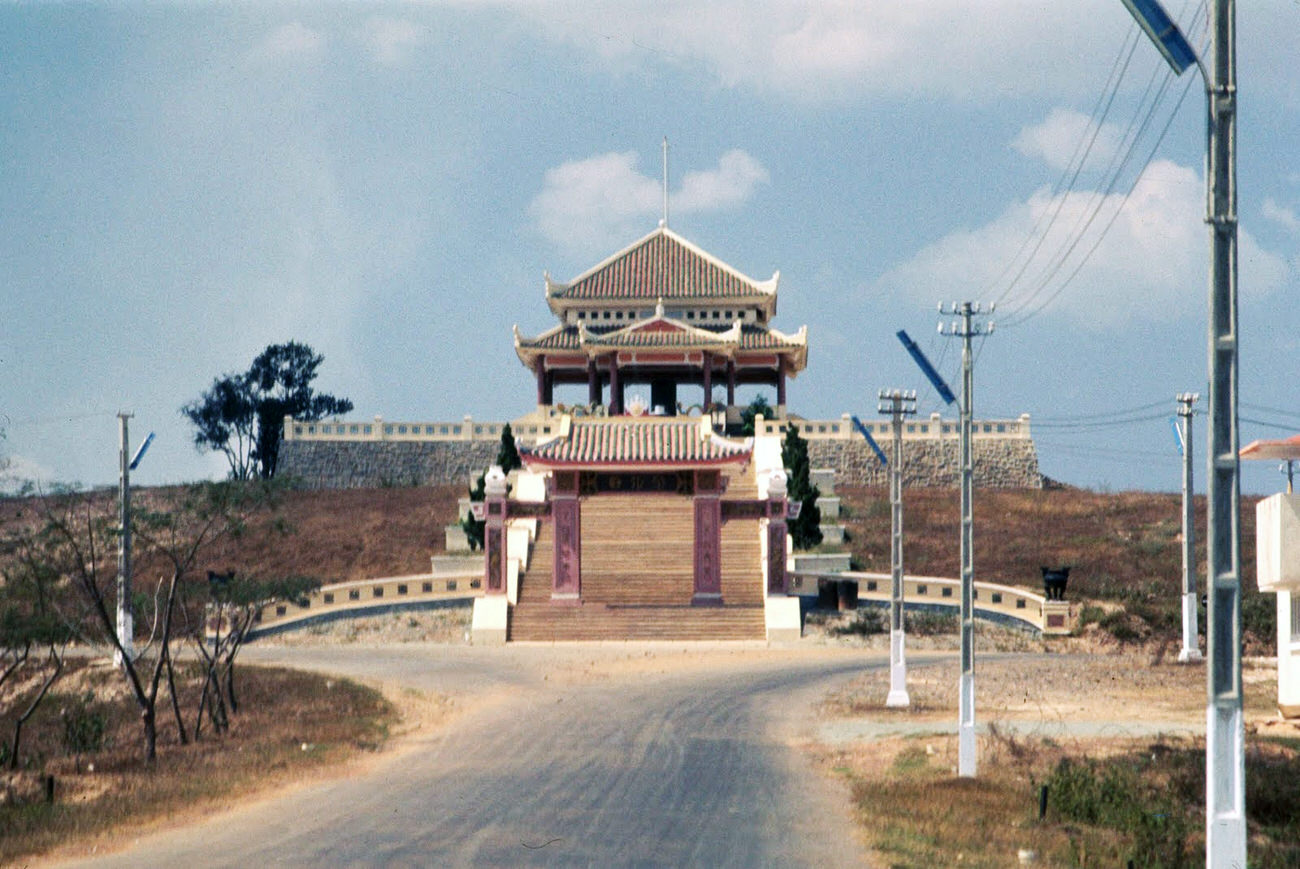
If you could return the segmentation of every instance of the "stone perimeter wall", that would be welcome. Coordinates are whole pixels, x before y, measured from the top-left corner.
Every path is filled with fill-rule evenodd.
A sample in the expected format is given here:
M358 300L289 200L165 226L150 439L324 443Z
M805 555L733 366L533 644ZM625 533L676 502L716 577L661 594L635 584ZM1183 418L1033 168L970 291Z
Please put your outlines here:
M1034 441L1028 437L998 438L975 437L972 441L974 485L981 488L1043 488ZM808 441L810 465L815 468L828 468L834 471L836 485L863 486L887 486L889 482L887 470L864 440L810 440ZM910 487L956 487L960 486L959 440L946 437L942 440L905 439L903 445L903 484ZM881 439L880 446L889 454L891 441Z
M319 441L287 440L281 443L278 474L295 480L304 489L330 489L470 483L494 460L500 443L495 441L406 442L402 441ZM972 444L976 486L983 488L1042 488L1034 440L1024 437L996 438L976 437ZM836 485L888 486L887 472L864 440L808 439L811 467L833 469ZM908 439L904 441L904 484L908 486L957 487L960 481L958 440L946 438L942 440ZM888 453L889 441L880 442Z
M299 487L309 489L337 489L448 484L462 483L468 486L495 460L500 441L454 441L432 442L398 441L318 441L286 440L281 443L276 476L293 479Z

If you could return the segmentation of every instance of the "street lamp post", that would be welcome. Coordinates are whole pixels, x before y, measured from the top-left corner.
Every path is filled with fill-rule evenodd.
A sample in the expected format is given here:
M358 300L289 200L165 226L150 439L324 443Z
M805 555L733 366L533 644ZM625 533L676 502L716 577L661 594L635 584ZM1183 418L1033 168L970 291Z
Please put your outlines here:
M1157 0L1122 0L1177 75L1195 63L1201 73L1207 97L1207 223L1210 227L1211 253L1209 284L1209 423L1207 501L1207 717L1206 764L1207 866L1244 866L1246 862L1244 728L1241 683L1241 647L1240 494L1238 420L1238 334L1237 253L1235 0L1209 0L1211 41L1208 70Z
M890 666L890 688L886 702L888 708L906 708L911 704L907 688L905 650L903 545L902 460L902 436L903 416L916 414L916 392L897 389L880 390L878 412L891 415L892 429L892 454L890 464L891 536Z

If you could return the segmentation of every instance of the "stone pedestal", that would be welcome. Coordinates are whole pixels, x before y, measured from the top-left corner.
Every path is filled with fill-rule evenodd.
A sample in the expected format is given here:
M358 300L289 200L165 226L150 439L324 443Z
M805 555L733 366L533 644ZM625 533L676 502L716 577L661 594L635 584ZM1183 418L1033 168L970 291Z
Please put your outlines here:
M1071 631L1069 602L1065 601L1048 600L1043 603L1043 635L1068 635Z

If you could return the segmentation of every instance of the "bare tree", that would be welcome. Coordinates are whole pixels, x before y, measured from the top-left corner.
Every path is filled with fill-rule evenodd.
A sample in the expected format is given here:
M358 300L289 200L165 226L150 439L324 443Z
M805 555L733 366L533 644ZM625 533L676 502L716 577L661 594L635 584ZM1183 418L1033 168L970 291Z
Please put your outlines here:
M162 677L167 674L181 736L185 737L175 696L171 654L176 611L183 584L192 580L200 554L218 540L243 533L250 516L268 508L274 495L268 483L207 482L156 493L151 504L133 515L133 533L143 549L141 563L152 559L164 567L156 589L148 640L134 656L126 654L124 639L118 635L112 593L116 575L112 544L119 535L109 501L80 495L40 499L42 525L18 540L23 556L33 568L49 571L77 592L62 618L84 641L116 650L130 694L140 711L143 734L143 757L151 763L157 754L157 704Z
M50 582L53 578L47 571L30 569L6 544L0 544L0 553L5 556L6 563L0 588L0 663L0 686L30 664L42 673L35 694L28 699L25 708L16 716L8 751L9 767L14 770L18 767L23 727L43 702L51 688L63 673L65 648L72 634L58 617L50 600L57 591ZM31 659L33 649L44 652L44 663Z

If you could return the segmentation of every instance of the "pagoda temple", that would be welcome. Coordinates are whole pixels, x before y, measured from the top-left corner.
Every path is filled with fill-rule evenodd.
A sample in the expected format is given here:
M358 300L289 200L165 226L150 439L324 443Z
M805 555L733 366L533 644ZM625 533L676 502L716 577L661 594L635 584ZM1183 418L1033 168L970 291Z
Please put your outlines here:
M534 339L514 333L516 353L536 379L538 416L551 420L550 435L519 449L524 468L511 487L498 467L488 471L485 500L475 510L485 522L484 596L475 601L473 633L476 641L616 639L769 639L799 636L799 601L786 593L788 499L779 436L729 437L725 431L739 422L737 385L774 387L779 417L785 415L786 381L804 369L807 359L806 327L789 336L769 326L776 312L778 273L765 282L750 278L662 226L566 284L545 278L546 301L560 322ZM568 407L555 403L556 386L586 384L588 403ZM628 384L649 386L650 400L627 399ZM715 401L715 391L725 388L725 402Z
M778 415L785 415L787 378L797 376L807 364L806 326L791 336L769 326L776 313L779 271L766 281L756 281L690 243L663 225L568 283L545 278L546 302L560 321L553 328L531 339L515 331L515 349L522 363L535 374L539 411L553 406L557 384L587 384L587 410L602 408L614 416L627 411L626 391L628 384L648 384L650 412L672 416L693 406L706 410L715 408L714 389L726 386L725 407L735 415L737 385L768 385L775 390Z

